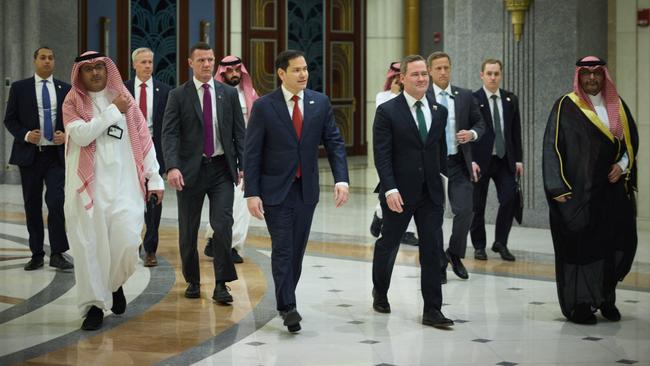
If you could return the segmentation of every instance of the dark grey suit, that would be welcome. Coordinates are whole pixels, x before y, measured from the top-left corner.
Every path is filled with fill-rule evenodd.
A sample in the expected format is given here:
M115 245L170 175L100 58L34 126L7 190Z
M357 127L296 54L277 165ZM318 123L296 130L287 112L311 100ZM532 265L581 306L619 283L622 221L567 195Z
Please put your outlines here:
M210 225L218 235L213 235L214 255L213 261L216 282L226 282L236 280L237 276L230 254L232 235L232 226L233 186L238 180L238 172L242 167L242 161L244 141L244 121L236 89L214 80L213 97L216 102L217 130L218 140L225 153L208 159L203 154L203 115L198 93L193 79L170 91L164 117L162 136L164 158L167 171L176 168L182 173L185 185L182 191L177 192L179 227L179 243L183 272L186 282L191 283L200 283L200 278L197 245L197 236L200 224L201 208L206 194L210 202Z
M472 173L472 151L470 143L464 144L458 144L458 152L454 155L449 155L447 160L448 186L448 194L449 202L453 215L452 233L449 242L449 252L464 259L467 245L467 239L473 216L473 186L470 178ZM455 130L453 134L461 130L474 130L479 138L484 134L485 126L480 111L470 90L451 85L451 95L447 98L453 98L455 117ZM435 95L433 86L427 92L428 96L439 102L439 96ZM442 245L440 249L444 268L447 264L444 253L444 242L440 240ZM451 137L452 141L456 141L455 137Z

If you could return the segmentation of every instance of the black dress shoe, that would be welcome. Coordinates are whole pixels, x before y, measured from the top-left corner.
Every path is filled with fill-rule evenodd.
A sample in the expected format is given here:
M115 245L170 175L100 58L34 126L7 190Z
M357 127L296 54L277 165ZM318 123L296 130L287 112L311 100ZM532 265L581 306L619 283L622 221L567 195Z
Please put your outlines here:
M227 305L233 302L233 298L229 292L229 288L225 284L224 282L217 282L213 295L212 299L218 303L223 305Z
M419 244L419 240L418 239L413 232L405 232L400 240L401 244L416 246L420 245Z
M495 242L492 247L492 251L500 254L501 258L506 261L515 261L515 257L510 252L507 247L502 244L498 242Z
M24 266L24 270L27 271L32 271L40 268L44 266L44 261L42 257L40 258L33 258Z
M374 212L373 217L373 219L370 228L370 232L372 236L377 237L380 235L383 222L382 218L381 220Z
M387 295L382 295L378 293L374 288L372 292L373 300L373 309L378 312L381 313L390 313L391 311L390 305L387 298Z
M82 324L81 329L88 331L92 330L96 330L100 328L103 322L103 318L104 316L103 311L99 308L95 306L91 306L91 307L86 315L86 317Z
M187 298L199 298L200 296L200 284L196 283L189 283L185 291L184 296Z
M122 286L120 286L116 291L112 293L113 303L111 310L114 314L122 314L125 312L126 308L126 300L124 295Z
M280 314L283 320L283 323L287 328L289 332L293 333L297 332L301 330L300 321L303 319L295 308L292 308L286 311L281 311Z
M212 257L214 256L213 253L212 238L208 238L210 239L207 239L205 248L204 249L204 255L209 256L207 257Z
M449 252L449 250L445 252L449 262L451 263L453 272L460 278L463 279L468 279L468 275L467 271L462 262L459 256Z
M453 320L447 318L442 314L440 310L436 309L431 309L424 312L422 319L422 324L432 326L438 328L446 328L454 325Z
M485 249L475 249L474 256L475 259L484 261L488 259Z
M69 270L74 268L73 264L66 260L61 253L55 253L57 254L52 254L50 257L49 266L61 270Z
M239 255L238 251L234 248L232 248L231 251L231 258L233 262L234 263L238 263L236 264L242 263L244 262L243 258Z
M597 324L597 319L592 310L590 304L577 304L569 320L576 324L591 325Z
M447 274L446 267L443 267L441 270L440 280L441 284L446 284L447 282Z
M610 303L606 304L603 304L600 308L601 315L605 318L610 321L616 322L621 320L621 316L620 312L614 304Z

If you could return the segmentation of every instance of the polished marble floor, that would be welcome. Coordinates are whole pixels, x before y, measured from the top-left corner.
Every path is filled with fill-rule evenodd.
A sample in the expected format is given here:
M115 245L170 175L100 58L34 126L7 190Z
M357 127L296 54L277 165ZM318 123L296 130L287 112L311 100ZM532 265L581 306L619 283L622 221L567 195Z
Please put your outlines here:
M124 287L128 303L127 312L119 317L108 313L101 331L80 332L81 318L74 304L74 274L52 271L47 265L41 270L26 272L21 268L30 258L19 186L0 185L0 365L264 365L650 365L650 232L639 231L639 248L632 272L619 287L617 302L624 318L616 324L600 318L596 326L581 326L564 321L557 303L550 232L543 229L513 227L510 243L517 262L504 262L491 252L487 262L473 261L471 248L465 263L470 273L470 280L460 280L449 270L449 283L443 286L444 300L443 312L457 323L451 330L440 330L421 325L422 300L419 291L419 271L416 247L401 246L389 294L393 312L388 315L372 311L371 257L374 240L367 231L377 198L371 193L377 178L361 159L351 159L351 201L341 209L333 208L331 178L325 172L321 195L297 293L303 328L299 334L288 334L275 310L270 264L270 242L263 222L253 220L244 252L245 263L237 265L239 280L229 284L235 300L232 306L217 306L210 298L214 286L210 259L201 254L202 297L196 301L182 297L185 286L180 270L175 196L170 192L165 196L158 267L148 269L141 265ZM450 220L445 218L445 232L449 232Z

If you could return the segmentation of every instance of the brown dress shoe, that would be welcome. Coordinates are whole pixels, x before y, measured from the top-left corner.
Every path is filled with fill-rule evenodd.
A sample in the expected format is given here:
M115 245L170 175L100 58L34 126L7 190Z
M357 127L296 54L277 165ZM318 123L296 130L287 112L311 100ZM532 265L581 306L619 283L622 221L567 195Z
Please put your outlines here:
M145 256L144 262L144 266L147 267L154 267L158 265L157 259L155 253L153 253L147 252Z

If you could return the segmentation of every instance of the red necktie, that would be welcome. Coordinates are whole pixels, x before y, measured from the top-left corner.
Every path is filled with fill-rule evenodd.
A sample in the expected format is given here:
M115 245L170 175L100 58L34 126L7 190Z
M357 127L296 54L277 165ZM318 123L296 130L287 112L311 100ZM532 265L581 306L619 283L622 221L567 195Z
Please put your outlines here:
M293 124L297 135L299 141L301 136L303 120L298 101L300 100L299 96L295 95L291 98L294 102L292 117ZM299 161L298 168L296 173L296 177L299 178L301 177L301 166Z
M143 83L139 85L141 88L139 100L139 106L143 115L145 119L146 122L147 120L147 97L146 90L147 84Z

